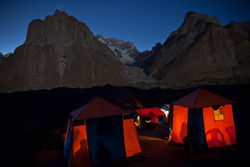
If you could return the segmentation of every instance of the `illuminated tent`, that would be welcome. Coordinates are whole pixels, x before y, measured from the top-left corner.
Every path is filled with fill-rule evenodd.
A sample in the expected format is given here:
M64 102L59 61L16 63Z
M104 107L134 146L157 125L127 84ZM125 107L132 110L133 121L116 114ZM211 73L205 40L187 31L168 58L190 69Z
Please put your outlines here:
M133 156L141 152L141 148L139 142L132 114L101 98L96 97L87 104L71 112L70 115L64 147L63 154L67 165L72 166L88 166L102 164L106 162L109 162L123 158Z
M176 101L171 105L170 114L171 140L177 143L183 143L184 137L189 137L191 141L192 147L196 149L201 149L205 148L220 147L237 144L236 137L234 118L233 111L233 106L235 102L202 89L198 89Z
M152 107L154 108L137 109L136 112L137 113L138 113L140 117L145 118L149 118L151 119L151 123L162 124L163 122L163 118L165 115L163 111L161 111L161 109L157 107Z

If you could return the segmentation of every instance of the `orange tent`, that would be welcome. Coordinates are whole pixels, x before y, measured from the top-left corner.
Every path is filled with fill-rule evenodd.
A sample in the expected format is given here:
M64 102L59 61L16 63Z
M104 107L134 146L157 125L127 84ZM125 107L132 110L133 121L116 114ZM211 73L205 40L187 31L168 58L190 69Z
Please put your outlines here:
M200 149L204 148L205 144L209 148L226 146L230 145L237 144L235 130L234 118L233 113L233 108L232 106L235 102L202 89L197 89L191 93L181 98L173 103L170 115L171 125L171 138L174 142L179 143L183 143L184 137L189 137L194 148Z
M141 148L139 142L136 129L134 123L132 114L101 98L96 97L87 104L71 112L67 130L67 133L63 152L66 163L71 166L82 166L101 165L112 162L114 160L133 156L141 152Z

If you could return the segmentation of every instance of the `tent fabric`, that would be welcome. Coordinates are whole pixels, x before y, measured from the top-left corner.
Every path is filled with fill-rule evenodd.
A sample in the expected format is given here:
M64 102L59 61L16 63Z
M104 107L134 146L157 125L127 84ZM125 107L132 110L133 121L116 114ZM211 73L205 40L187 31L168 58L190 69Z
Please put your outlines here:
M235 132L234 117L233 119L232 105L230 104L226 104L228 105L220 106L220 108L223 108L224 112L224 120L221 120L215 121L213 111L215 110L211 107L207 107L203 108L204 121L206 138L207 142L208 148L215 147L227 146L230 145L237 144Z
M123 117L118 115L119 116L105 117L109 122L106 123L101 120L103 118L92 119L88 119L87 118L86 123L88 138L88 142L89 150L91 157L91 161L93 165L97 165L100 163L104 163L104 161L109 161L121 159L126 157L125 149L124 145L123 128ZM108 131L108 134L99 134L100 122L103 129L100 130L104 130L110 127L110 131ZM100 141L102 144L102 146L99 145ZM109 124L108 126L106 125Z
M172 140L176 143L182 143L183 145L183 138L187 136L188 135L187 131L188 113L188 109L187 107L177 106L179 105L174 105L173 116L173 120L171 136Z
M75 110L70 113L70 117L74 120L76 120L76 119L80 114L81 112L85 110L86 106L87 107L89 103Z
M71 122L72 119L69 119L67 125L66 135L64 143L65 144L67 140L66 137L67 137L70 130L70 126Z
M98 156L102 151L98 151L98 146L102 146L102 150L104 147L110 150L110 156L113 160L126 157L133 156L134 154L141 153L141 149L132 115L131 113L118 107L113 104L106 101L98 97L95 98L85 105L71 112L69 116L70 118L68 123L66 140L65 141L63 153L67 165L76 167L80 166L84 166L88 167L92 165L98 165L99 160Z
M156 107L152 107L154 108L139 109L136 110L137 113L142 117L147 118L145 117L149 117L151 118L151 122L154 123L155 123L159 124L158 120L158 116L163 116L165 115L164 112L162 112L160 108Z
M188 136L192 142L191 142L193 150L194 149L196 149L201 150L206 149L206 142L205 131L203 115L203 109L201 108L195 109L189 108L188 113Z
M246 142L243 140L247 140L249 137L248 138L248 133L246 133L247 129L247 127L246 122L242 120L242 116L240 111L241 109L240 105L236 103L237 104L232 104L233 114L234 121L236 134L236 139L238 143L243 142L241 143Z
M199 108L213 106L224 104L229 104L236 103L233 101L215 94L207 91L203 89L197 89L191 93L181 98L174 102L173 103L173 104L182 106L190 108Z
M71 113L73 120L81 120L93 118L104 117L117 115L121 115L124 113L128 113L128 111L122 110L122 109L107 101L99 97L95 97L97 98L92 99L88 104L79 108L72 112Z
M167 134L166 134L169 139L170 139L173 125L173 109L174 105L172 104L170 104L169 117L169 123L167 125Z
M134 120L132 119L123 119L123 129L125 146L126 156L129 157L133 156L142 152L140 145L138 141L139 141L137 131L134 125Z
M72 145L73 136L72 125L72 119L69 119L68 122L66 136L64 143L63 154L64 160L65 158L65 163L68 164L69 164L70 160Z
M72 153L73 151L72 160L72 166L75 167L80 167L82 166L89 167L91 166L89 153L88 150L88 143L87 138L86 125L82 125L78 126L74 126L73 129L73 146Z

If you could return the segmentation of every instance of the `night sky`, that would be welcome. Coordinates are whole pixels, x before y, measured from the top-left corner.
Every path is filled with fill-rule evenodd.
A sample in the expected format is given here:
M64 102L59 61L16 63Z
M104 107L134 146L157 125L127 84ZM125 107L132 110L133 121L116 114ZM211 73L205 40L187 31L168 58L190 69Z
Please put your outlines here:
M91 31L96 35L100 34L106 37L113 37L124 40L134 42L138 50L141 51L152 48L157 41L163 43L171 33L177 29L183 22L185 15L188 11L194 11L211 16L217 16L221 24L225 25L233 21L239 22L250 21L250 0L163 0L0 0L0 52L4 53L13 52L16 47L24 43L26 36L28 26L31 21L38 18L43 19L48 15L52 15L56 9L63 10L80 20L88 25Z

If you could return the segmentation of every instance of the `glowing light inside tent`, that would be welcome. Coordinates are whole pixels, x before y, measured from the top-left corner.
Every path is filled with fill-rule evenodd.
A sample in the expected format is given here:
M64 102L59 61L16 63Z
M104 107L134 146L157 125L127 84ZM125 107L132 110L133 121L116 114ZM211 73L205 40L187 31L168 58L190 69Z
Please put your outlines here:
M145 120L146 123L151 123L153 121L149 120Z
M161 108L161 111L163 111L166 117L167 118L169 114L169 110L164 109L166 108Z
M136 119L135 125L138 126L140 126L140 116L138 115Z
M222 107L218 108L218 109L213 111L214 115L215 122L216 121L224 120L224 112L223 107Z

